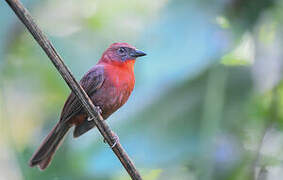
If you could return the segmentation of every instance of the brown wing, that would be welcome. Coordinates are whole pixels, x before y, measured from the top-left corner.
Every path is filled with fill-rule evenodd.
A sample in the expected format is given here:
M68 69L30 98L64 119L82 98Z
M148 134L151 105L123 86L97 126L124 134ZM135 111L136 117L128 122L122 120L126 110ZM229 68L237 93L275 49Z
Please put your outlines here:
M101 66L96 66L94 67L84 75L80 82L80 84L88 95L88 96L92 96L93 93L95 93L95 91L101 87L104 81L104 74L103 67ZM72 117L82 112L83 110L83 108L80 102L77 98L75 94L72 92L66 101L61 114L60 121L61 122L65 122L69 120Z

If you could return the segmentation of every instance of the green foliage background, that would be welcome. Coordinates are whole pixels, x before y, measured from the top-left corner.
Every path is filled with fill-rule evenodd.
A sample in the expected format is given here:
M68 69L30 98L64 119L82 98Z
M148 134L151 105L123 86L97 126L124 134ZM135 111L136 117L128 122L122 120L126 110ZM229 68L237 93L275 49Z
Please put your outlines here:
M230 180L261 179L280 180L283 174L282 158L283 138L283 118L282 49L283 1L263 0L198 1L176 0L79 0L48 0L44 1L26 0L22 1L31 12L36 21L52 41L78 80L96 62L105 49L113 42L129 42L149 55L137 61L135 67L136 87L128 103L107 120L118 136L146 180L168 179L189 180ZM82 179L121 180L130 179L110 149L105 145L96 129L77 139L73 139L70 133L56 155L51 165L46 171L42 172L35 168L30 168L27 163L33 152L58 119L63 104L70 91L44 53L4 1L0 5L0 175L0 179L34 179L59 180Z

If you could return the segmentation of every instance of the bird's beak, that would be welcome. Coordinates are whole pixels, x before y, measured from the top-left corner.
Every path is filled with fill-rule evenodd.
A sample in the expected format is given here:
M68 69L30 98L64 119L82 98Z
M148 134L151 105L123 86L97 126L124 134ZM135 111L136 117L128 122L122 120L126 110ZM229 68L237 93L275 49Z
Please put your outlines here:
M135 58L139 57L144 56L147 54L142 51L139 50L135 50L131 52L130 55L130 56Z

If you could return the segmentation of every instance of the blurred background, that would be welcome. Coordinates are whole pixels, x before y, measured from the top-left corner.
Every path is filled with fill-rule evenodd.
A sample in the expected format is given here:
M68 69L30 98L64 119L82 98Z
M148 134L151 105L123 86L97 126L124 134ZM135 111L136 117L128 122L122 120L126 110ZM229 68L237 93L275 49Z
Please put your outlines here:
M77 0L23 0L24 5L29 9L36 21L51 40L75 76L79 80L86 71L97 62L104 50L113 42L127 42L146 52L148 56L138 59L135 66L136 84L134 91L126 105L108 119L109 124L120 138L120 140L140 171L145 180L272 180L283 179L283 86L282 82L283 0L214 0L210 1L198 0ZM42 50L20 22L4 0L0 5L0 180L7 180L70 180L74 179L123 180L129 179L128 175L96 129L91 131L77 139L73 139L70 133L54 158L49 168L44 172L29 167L27 162L42 140L58 120L62 106L70 91L67 86Z

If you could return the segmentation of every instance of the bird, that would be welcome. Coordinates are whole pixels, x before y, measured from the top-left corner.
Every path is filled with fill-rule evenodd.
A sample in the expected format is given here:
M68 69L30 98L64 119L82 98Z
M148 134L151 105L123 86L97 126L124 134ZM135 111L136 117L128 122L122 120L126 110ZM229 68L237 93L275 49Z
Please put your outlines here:
M126 103L134 88L135 84L134 65L136 61L136 58L147 55L144 52L127 43L121 42L123 43L114 43L110 45L102 55L100 59L95 66L94 66L84 75L80 81L80 84L90 98L93 103L98 109L104 120L105 120L122 106ZM49 165L55 153L68 131L74 126L73 137L76 138L82 135L95 127L94 123L89 117L79 100L73 92L71 92L66 101L62 109L60 119L47 136L39 147L32 156L29 162L30 167L38 166L40 170L46 169Z

